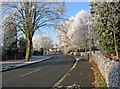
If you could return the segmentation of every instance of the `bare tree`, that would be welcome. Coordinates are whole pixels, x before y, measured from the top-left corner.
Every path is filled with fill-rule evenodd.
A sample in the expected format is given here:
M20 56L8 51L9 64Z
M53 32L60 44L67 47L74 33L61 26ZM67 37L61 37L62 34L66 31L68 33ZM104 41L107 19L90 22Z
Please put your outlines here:
M34 39L33 40L33 48L34 46L35 50L38 50L39 52L40 48L44 48L46 50L50 49L51 47L52 49L53 43L52 45L52 41L47 35L43 34L39 37Z
M36 30L39 30L43 28L41 27L48 26L52 26L50 25L54 26L55 24L53 23L56 23L62 19L62 16L65 14L62 12L65 12L64 7L65 7L65 3L61 2L3 2L4 14L7 13L8 13L12 12L16 21L17 27L17 28L25 34L27 40L26 55L25 60L28 61L29 61L30 57L31 57L32 41L33 36Z

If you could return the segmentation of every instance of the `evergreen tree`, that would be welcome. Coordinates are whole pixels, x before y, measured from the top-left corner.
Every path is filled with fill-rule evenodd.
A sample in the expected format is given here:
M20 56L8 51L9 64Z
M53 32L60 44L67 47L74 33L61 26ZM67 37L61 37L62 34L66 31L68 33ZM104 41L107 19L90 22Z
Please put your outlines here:
M3 22L3 41L2 39L3 47L3 54L6 53L8 53L12 51L17 51L17 35L16 24L13 22L15 22L13 17L10 13L8 16L8 14L4 17Z
M93 21L93 28L95 32L97 35L97 39L99 43L98 46L101 51L106 55L109 56L107 55L113 56L117 56L116 60L117 58L118 60L118 57L120 54L119 55L120 49L120 36L119 21L120 15L119 17L119 12L120 2L91 2L91 10Z

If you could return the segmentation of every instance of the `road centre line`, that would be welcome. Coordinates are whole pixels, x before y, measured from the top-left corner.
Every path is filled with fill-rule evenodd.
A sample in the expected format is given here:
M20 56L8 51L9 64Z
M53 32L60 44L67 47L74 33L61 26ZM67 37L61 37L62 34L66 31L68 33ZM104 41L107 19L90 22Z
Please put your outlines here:
M25 74L24 74L19 77L23 77L29 75L38 71L42 69L43 68L40 68L38 69ZM52 63L46 66L47 67L48 67L54 64Z
M42 69L43 68L39 68L39 69L29 72L20 76L21 77L23 77L29 75L38 71Z
M46 66L47 67L48 67L54 64L55 63L52 63Z

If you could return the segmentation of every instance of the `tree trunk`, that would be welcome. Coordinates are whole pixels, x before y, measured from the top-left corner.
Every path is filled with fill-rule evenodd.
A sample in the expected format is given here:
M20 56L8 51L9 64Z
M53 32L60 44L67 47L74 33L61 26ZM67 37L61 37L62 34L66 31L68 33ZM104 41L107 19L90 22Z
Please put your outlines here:
M32 43L32 39L28 38L27 39L27 43L26 52L25 61L29 61L31 57L31 53Z
M85 57L87 53L87 43L86 41L85 48Z
M17 59L16 54L17 53L14 54L15 60Z
M93 53L95 53L95 40L93 38L93 43L92 41L93 47Z
M119 56L118 53L117 42L115 32L113 32L114 38L114 45L117 58Z
M90 63L91 61L92 54L91 43L91 37L89 40L89 50L88 59ZM94 47L94 46L93 45L93 47Z
M7 58L8 60L7 54L5 56L7 61Z

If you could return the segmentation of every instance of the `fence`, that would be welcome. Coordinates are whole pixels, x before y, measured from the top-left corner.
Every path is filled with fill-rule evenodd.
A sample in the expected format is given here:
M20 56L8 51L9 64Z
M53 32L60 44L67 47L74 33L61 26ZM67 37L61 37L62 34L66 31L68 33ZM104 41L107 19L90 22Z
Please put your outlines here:
M16 52L18 53L13 53L2 55L2 59L3 61L6 60L11 60L16 59L16 60L20 59L24 59L25 57L25 53L21 52Z

